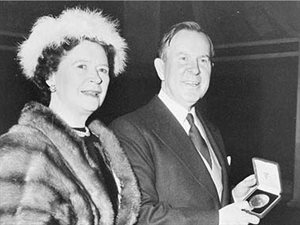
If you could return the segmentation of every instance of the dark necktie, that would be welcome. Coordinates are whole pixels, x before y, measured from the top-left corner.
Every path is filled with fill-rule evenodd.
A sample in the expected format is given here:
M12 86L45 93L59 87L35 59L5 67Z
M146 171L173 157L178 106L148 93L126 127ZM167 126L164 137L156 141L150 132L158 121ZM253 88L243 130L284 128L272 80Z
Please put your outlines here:
M202 137L199 131L194 122L194 118L192 114L190 113L189 112L186 118L189 123L191 127L189 131L189 135L192 141L196 148L201 154L205 159L210 166L211 168L212 166L212 164L209 151L205 141Z

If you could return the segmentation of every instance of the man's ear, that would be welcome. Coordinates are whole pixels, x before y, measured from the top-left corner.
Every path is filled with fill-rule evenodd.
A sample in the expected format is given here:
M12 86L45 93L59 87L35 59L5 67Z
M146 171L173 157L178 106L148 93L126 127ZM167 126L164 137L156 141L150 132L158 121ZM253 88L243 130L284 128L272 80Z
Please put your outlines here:
M53 74L49 75L48 79L45 81L49 87L52 85L56 86L55 85L55 76L56 75Z
M155 68L158 75L161 81L165 80L164 71L165 64L164 61L160 58L155 58L154 63Z

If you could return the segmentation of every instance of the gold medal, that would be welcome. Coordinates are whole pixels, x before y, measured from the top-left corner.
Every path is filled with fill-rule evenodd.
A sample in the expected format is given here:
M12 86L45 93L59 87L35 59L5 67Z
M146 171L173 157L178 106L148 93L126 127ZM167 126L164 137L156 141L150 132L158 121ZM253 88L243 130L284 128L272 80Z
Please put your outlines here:
M255 195L250 199L249 204L252 208L261 208L268 204L270 200L269 196L268 196L264 194L258 194L256 195Z

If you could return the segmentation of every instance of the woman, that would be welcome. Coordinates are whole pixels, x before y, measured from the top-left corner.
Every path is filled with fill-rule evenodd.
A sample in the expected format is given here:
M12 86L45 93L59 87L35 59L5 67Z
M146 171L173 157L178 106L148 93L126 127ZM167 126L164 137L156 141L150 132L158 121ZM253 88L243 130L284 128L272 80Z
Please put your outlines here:
M140 196L135 178L127 159L122 151L116 138L100 121L92 121L87 128L86 123L88 118L104 101L109 83L111 78L124 70L126 44L123 38L118 34L116 22L104 17L101 12L75 8L64 10L59 17L45 17L39 18L33 27L29 38L19 46L18 57L25 75L37 85L43 95L41 100L43 104L32 102L26 104L16 125L0 138L0 224L53 224L57 225L74 224L101 224L105 225L120 224L129 225L135 223L139 208Z

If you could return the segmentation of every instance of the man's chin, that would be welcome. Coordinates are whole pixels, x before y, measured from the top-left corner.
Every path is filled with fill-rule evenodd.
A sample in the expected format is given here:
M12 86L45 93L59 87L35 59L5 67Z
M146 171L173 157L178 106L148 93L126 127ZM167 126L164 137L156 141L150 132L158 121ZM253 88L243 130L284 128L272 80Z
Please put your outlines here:
M188 104L192 106L198 102L202 97L203 96L195 95L189 95L191 96L187 96L186 101Z

